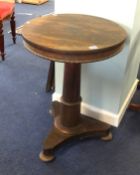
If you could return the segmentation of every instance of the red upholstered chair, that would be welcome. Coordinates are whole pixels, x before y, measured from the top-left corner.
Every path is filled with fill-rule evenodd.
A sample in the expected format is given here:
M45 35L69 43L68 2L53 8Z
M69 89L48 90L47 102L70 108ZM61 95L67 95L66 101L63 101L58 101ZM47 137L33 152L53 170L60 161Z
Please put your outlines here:
M3 24L3 21L7 19L9 19L10 20L11 32L14 45L16 43L16 39L15 24L15 19L14 12L15 6L15 2L14 2L11 0L11 3L10 0L8 2L4 0L2 1L0 0L0 52L2 60L6 59L5 58L4 40Z

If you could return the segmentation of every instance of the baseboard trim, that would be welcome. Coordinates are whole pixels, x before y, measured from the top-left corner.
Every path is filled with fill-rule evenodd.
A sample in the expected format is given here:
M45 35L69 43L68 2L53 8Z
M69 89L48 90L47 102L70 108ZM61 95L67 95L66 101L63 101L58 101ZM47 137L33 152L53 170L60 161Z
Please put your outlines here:
M131 88L121 108L120 107L120 111L117 114L113 113L110 112L93 106L89 105L86 103L82 102L81 107L81 113L85 115L89 116L100 121L107 123L113 126L118 127L123 117L126 110L127 109L130 102L136 90L137 86L139 80L137 79L136 79ZM52 100L55 101L60 101L61 94L55 92L52 97Z
M133 97L136 90L137 90L137 86L139 81L140 80L136 79L133 84L124 102L121 108L120 107L120 111L119 111L116 123L116 126L119 126L120 123L124 115L124 114L128 107L132 98Z

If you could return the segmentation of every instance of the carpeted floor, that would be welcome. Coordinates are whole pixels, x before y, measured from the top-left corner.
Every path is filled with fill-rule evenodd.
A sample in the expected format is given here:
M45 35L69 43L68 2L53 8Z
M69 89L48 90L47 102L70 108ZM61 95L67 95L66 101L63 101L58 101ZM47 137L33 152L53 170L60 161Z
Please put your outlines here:
M79 141L78 144L72 143L67 145L56 152L56 159L54 162L46 164L39 160L38 155L41 149L42 141L47 135L52 123L52 118L48 112L51 105L51 93L45 93L45 87L47 76L49 61L41 59L33 55L24 49L21 36L17 36L17 44L13 46L9 36L11 35L6 32L9 30L9 26L8 22L5 22L6 48L6 59L4 62L0 62L0 175L78 175L138 175L140 171L140 113L131 111L130 110L126 111L124 118L118 128L112 128L113 138L112 142L105 142L98 140L90 139L86 141ZM26 21L37 16L52 12L54 7L53 1L49 1L49 2L40 6L21 4L16 4L16 12L17 26L21 25ZM135 95L135 101L140 99L138 94ZM25 15L22 13L30 13L33 15Z

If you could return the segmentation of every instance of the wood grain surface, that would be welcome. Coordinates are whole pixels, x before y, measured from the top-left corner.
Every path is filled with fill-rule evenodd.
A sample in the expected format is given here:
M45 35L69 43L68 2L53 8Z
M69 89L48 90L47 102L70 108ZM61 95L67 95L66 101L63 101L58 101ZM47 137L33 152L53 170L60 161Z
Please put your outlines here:
M41 17L32 20L26 23L23 28L22 33L25 45L30 51L40 56L54 61L65 62L80 63L98 61L105 59L114 55L120 51L126 38L126 33L122 27L115 23L109 20L104 19L99 17L77 14L55 14Z

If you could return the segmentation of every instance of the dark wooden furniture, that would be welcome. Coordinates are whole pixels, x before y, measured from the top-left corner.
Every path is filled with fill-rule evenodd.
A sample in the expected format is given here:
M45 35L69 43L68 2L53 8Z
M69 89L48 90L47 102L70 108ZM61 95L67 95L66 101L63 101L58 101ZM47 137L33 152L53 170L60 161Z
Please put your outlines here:
M3 25L3 21L7 19L10 19L11 32L14 45L16 43L16 39L15 24L15 14L14 16L15 12L14 14L15 3L13 2L14 3L10 2L12 3L8 2L0 1L0 53L3 61L5 59L5 55L4 40Z
M55 89L55 78L54 80L55 74L55 65L54 61L50 61L50 64L49 68L47 81L46 86L46 92L54 91Z
M124 42L126 38L126 34L124 30L117 24L109 20L97 17L85 15L71 14L55 14L51 15L37 18L32 20L23 27L22 33L25 47L30 51L35 54L43 58L48 59L52 61L61 62L65 63L64 74L63 93L60 102L53 102L53 108L52 113L54 117L54 123L52 129L44 143L43 151L40 154L40 159L47 162L54 159L53 153L57 147L66 141L78 137L85 137L92 136L104 139L104 140L108 140L112 139L110 131L110 125L101 122L90 118L85 116L80 113L80 106L82 99L80 95L80 79L81 63L88 63L92 62L105 60L121 51L123 47Z
M129 109L137 111L140 111L140 104L138 103L136 103L132 102L131 104L130 102ZM139 80L137 88L137 90L140 90L140 80Z

